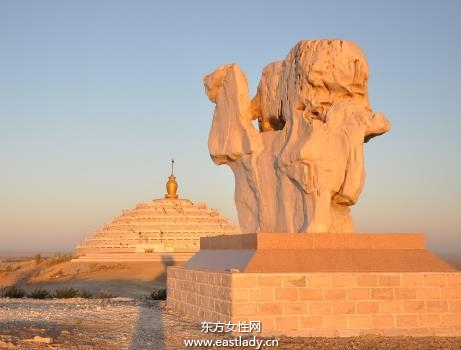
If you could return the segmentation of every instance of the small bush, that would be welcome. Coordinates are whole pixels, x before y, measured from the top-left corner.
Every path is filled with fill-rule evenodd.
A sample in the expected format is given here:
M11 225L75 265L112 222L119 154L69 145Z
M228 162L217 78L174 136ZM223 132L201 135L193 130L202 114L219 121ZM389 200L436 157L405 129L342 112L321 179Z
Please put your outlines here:
M83 298L89 299L93 297L91 293L89 291L85 290L80 290L79 295L82 299Z
M154 290L151 294L151 298L154 300L166 300L167 298L167 294L166 289L157 289L159 290Z
M71 254L67 253L61 253L57 254L53 257L49 258L46 262L48 266L50 266L64 262L69 261L73 258Z
M28 298L38 299L42 299L51 298L51 295L49 291L45 289L39 288L34 290L27 295Z
M5 268L5 272L9 272L8 273L13 271L13 269L11 265L7 265Z
M65 288L57 289L55 292L54 297L57 298L73 298L77 296L78 292L78 291L71 287L72 288Z
M8 298L24 298L26 294L25 291L14 286L10 286L3 289L2 296Z
M37 253L36 255L35 253L34 259L37 265L39 265L40 264L42 260L42 256L41 253Z
M114 296L107 291L103 289L101 289L99 293L98 298L105 299L113 298Z

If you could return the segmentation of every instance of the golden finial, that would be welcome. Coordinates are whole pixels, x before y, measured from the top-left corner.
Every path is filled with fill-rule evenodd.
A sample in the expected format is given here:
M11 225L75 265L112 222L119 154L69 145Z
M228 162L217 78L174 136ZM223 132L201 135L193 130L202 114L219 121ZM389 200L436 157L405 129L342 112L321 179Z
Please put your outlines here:
M174 159L172 159L171 162L171 174L168 181L166 185L167 193L164 198L170 199L174 199L178 198L177 192L178 186L178 185L175 179L176 179L174 175Z

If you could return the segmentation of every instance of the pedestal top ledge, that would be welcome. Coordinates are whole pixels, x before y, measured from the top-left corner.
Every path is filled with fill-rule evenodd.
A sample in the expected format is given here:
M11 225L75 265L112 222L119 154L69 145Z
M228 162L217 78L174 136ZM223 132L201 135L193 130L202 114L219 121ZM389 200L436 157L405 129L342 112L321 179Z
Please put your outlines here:
M188 268L209 269L221 271L236 270L243 272L274 273L287 272L421 272L456 271L453 267L428 251L425 247L425 238L423 234L311 234L289 233L255 233L229 236L221 236L201 238L201 250L184 265Z
M209 237L202 237L200 241L201 249L232 249L283 250L287 249L291 250L330 249L396 249L400 250L405 249L425 249L425 239L424 234L395 233L381 234L377 233L369 234L364 233L338 234L331 233L327 234L291 233L253 233L249 234L245 234Z

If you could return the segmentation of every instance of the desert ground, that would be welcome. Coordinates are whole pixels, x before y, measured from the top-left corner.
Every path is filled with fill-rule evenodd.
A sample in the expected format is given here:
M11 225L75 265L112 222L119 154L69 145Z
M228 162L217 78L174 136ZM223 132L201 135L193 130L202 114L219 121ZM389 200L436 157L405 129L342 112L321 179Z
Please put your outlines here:
M72 288L86 291L92 298L47 299L43 300L28 298L0 298L0 349L176 349L185 349L184 340L205 340L232 339L237 335L231 334L202 334L200 324L181 315L177 315L167 310L165 301L152 300L150 296L151 292L165 287L166 267L161 263L73 263L69 261L56 262L28 260L26 261L7 261L0 264L0 287L15 285L29 293L40 287L53 293L60 288ZM421 338L401 337L363 336L348 338L299 338L275 337L279 342L278 349L454 349L461 349L461 337L427 337ZM218 349L218 346L195 346L199 349ZM253 347L238 347L242 349Z
M53 259L55 258L43 259L38 263L33 259L21 261L5 261L0 264L0 288L13 285L30 292L38 288L46 289L52 292L59 288L73 288L86 291L95 296L102 294L107 295L136 298L147 296L154 290L164 288L166 284L166 265L161 262L129 262L119 263L109 262L105 263L79 262L72 262L65 255L63 258Z
M111 299L94 299L34 300L0 299L0 349L149 349L162 350L185 349L184 340L204 340L231 339L229 335L204 334L200 332L200 325L183 317L179 317L167 311L164 301L140 300L125 298L115 298ZM461 338L429 337L423 338L363 336L351 338L297 338L275 337L279 342L278 349L423 349L461 349ZM200 349L218 349L219 347L208 346L196 347ZM244 349L249 347L239 347Z

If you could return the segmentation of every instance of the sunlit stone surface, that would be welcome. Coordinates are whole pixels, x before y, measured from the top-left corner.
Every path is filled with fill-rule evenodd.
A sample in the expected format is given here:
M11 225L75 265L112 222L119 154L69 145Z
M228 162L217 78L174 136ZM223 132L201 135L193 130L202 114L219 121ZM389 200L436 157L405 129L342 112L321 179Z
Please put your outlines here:
M363 188L365 177L363 143L390 130L390 123L382 113L375 113L369 104L367 87L368 73L367 61L361 50L353 42L342 40L311 40L298 42L283 61L272 63L265 67L256 96L250 101L246 76L236 64L223 65L204 79L207 96L216 106L209 136L209 149L211 157L216 164L228 164L235 176L235 200L242 232L280 232L349 233L354 232L349 206L355 204ZM259 124L259 131L252 123L256 118Z

